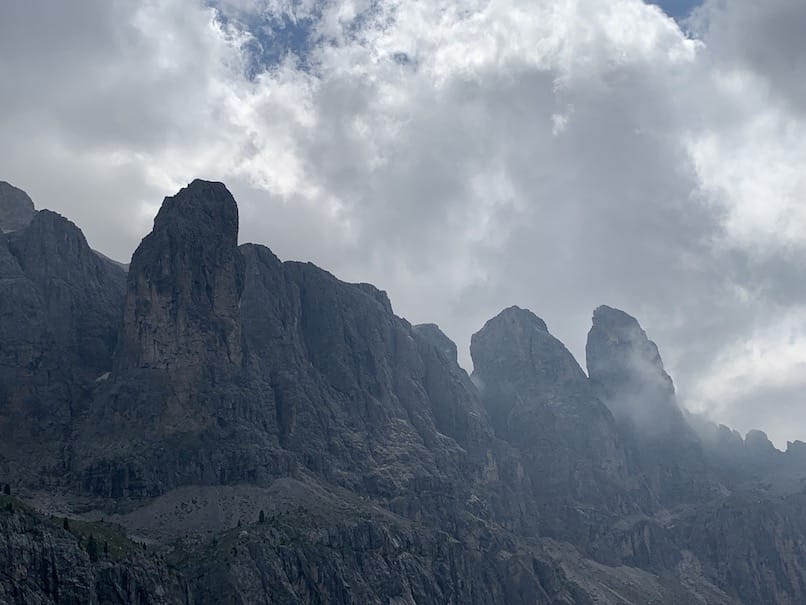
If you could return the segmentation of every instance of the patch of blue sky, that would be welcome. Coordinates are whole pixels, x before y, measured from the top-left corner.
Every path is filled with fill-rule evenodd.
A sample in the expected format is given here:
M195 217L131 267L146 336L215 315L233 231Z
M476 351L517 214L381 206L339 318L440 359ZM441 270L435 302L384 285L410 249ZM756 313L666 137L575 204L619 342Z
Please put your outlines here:
M269 10L255 11L226 11L214 0L209 0L208 4L218 9L217 18L224 26L233 27L251 35L244 48L247 57L246 76L252 79L261 73L279 64L290 54L294 55L302 68L306 68L308 54L315 32L316 14L300 18L288 13L276 13Z
M289 53L293 54L302 70L308 68L309 51L315 42L318 14L308 11L302 18L290 12L273 12L267 8L260 10L236 10L230 5L219 0L206 0L209 5L218 9L218 17L222 24L234 27L251 35L245 46L247 60L246 75L251 79L282 62ZM694 9L702 4L703 0L646 0L658 6L683 25ZM347 33L358 32L366 19L372 16L378 2L369 3L365 12L357 16ZM413 60L403 53L397 53L394 57L395 61L401 64L410 64Z
M694 9L702 4L702 0L656 0L651 3L656 5L663 9L668 15L679 21L686 19Z

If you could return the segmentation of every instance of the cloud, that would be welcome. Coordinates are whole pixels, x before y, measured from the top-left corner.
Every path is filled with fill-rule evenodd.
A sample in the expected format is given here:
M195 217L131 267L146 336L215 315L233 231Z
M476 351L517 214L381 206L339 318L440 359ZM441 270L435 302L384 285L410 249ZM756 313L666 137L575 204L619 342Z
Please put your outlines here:
M195 4L168 0L143 3L14 3L0 9L0 78L15 85L0 93L0 122L8 142L0 150L2 177L28 190L38 204L64 212L83 227L94 247L125 261L148 226L160 199L196 176L225 180L241 203L242 240L268 243L281 257L310 259L346 279L373 282L389 291L397 312L416 322L437 321L457 342L465 365L470 334L501 309L514 303L534 310L580 359L592 309L605 302L635 314L659 346L685 402L742 427L755 420L779 442L791 436L783 429L804 419L787 396L777 408L772 395L783 389L777 377L795 375L801 361L797 338L806 324L801 256L806 215L802 209L804 145L800 37L789 34L801 10L797 1L705 3L686 24L693 38L658 7L635 0L523 1L507 0L286 2L239 0ZM747 413L750 408L767 410L775 421ZM738 372L746 382L741 392L731 386ZM762 350L775 364L753 363ZM796 344L784 347L783 324Z
M762 3L755 3L748 0L729 2L722 0L706 0L703 6L696 10L692 19L692 25L701 36L707 37L710 46L714 48L713 56L722 69L757 78L761 88L789 104L791 108L801 112L806 109L806 41L802 34L806 16L806 5L792 0L772 0Z
M697 399L689 403L718 416L729 415L734 427L743 432L762 426L777 437L779 446L803 437L801 420L806 383L806 311L782 313L770 322L760 323L756 334L744 338L719 353L713 365L720 371L702 377L696 392Z

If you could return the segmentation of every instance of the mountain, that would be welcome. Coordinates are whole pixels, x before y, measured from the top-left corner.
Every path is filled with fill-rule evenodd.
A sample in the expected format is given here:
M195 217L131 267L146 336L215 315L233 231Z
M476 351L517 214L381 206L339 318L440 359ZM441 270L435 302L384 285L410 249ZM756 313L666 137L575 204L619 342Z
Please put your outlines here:
M18 230L26 226L32 219L35 213L35 207L33 202L26 192L4 181L0 181L0 230L7 232Z
M650 340L635 318L622 311L601 305L594 312L586 346L587 369L594 391L612 412L618 425L622 441L629 452L631 471L644 478L653 497L659 504L667 507L699 500L706 496L718 496L726 491L718 474L712 473L699 438L677 403L672 379L665 370L656 344Z
M63 217L46 209L34 213L26 226L0 236L0 375L0 470L9 475L12 463L17 474L29 473L29 481L41 481L62 475L70 466L71 446L70 433L74 422L90 404L95 381L111 370L111 356L116 344L122 305L125 274L122 268L92 252L79 228Z
M529 481L538 533L571 540L575 544L585 543L598 533L611 517L633 514L641 510L641 487L627 472L627 453L618 437L616 424L610 412L596 395L590 381L565 346L550 334L545 323L530 311L511 306L489 321L472 337L471 351L474 367L473 379L477 384L495 435L518 453L523 470Z
M77 226L53 212L33 209L22 192L0 196L0 216L21 216L0 234L0 477L10 493L0 496L0 570L0 601L12 603L282 603L389 604L797 603L806 600L806 514L801 470L806 448L794 443L782 454L757 433L742 438L683 412L656 348L634 318L608 306L595 310L587 350L587 374L539 316L514 306L491 319L471 338L472 377L458 365L456 345L434 324L413 325L396 315L386 293L369 284L348 284L310 263L282 261L262 244L238 244L238 205L222 183L196 180L165 201L126 269L91 250Z

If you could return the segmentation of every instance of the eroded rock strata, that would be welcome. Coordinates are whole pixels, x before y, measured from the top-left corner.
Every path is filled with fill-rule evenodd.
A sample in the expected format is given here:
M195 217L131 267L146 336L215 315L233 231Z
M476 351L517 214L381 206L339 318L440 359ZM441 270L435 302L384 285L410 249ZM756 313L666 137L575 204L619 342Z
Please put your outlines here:
M381 604L806 603L806 504L803 499L803 443L778 453L760 433L744 437L681 411L657 349L633 317L606 306L595 310L587 348L587 374L538 316L513 306L488 321L472 339L473 377L458 366L456 346L433 324L413 326L395 314L386 293L368 284L348 284L312 264L281 261L264 245L238 245L238 206L223 184L196 180L163 203L154 225L135 252L128 270L92 251L77 226L53 212L36 210L24 192L0 182L0 481L12 495L0 495L0 601L11 603L290 603Z

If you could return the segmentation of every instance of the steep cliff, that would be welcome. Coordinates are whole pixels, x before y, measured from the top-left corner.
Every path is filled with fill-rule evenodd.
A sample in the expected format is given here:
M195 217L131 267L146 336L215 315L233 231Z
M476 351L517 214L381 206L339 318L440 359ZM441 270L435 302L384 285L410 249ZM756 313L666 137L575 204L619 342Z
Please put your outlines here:
M0 181L0 230L4 232L14 231L25 227L31 220L35 213L35 207L33 202L29 196L22 190L4 181Z
M387 603L404 604L797 603L806 600L806 508L799 493L804 448L796 444L778 453L760 433L737 439L728 429L712 434L681 410L656 348L632 316L604 306L596 310L587 348L589 377L538 316L513 306L488 321L472 339L473 379L458 365L456 345L434 324L412 325L395 314L386 293L369 284L348 284L310 263L282 262L265 246L238 243L238 209L224 184L196 180L166 201L132 259L129 273L91 250L78 227L53 212L38 211L0 238L0 476L22 500L0 496L0 571L0 599L14 603ZM98 555L100 537L111 547Z
M243 286L243 261L237 248L238 212L236 203L223 184L196 180L174 196L166 198L154 221L153 230L139 245L133 256L129 269L119 348L116 357L116 374L139 368L169 370L174 384L200 380L206 368L240 364L242 358L240 328L237 317L238 306Z
M544 322L528 310L511 307L486 323L482 330L473 335L471 346L475 380L497 436L519 453L522 467L530 480L530 491L538 506L537 521L541 532L583 543L601 530L610 516L637 513L641 503L640 485L628 476L626 452L620 442L612 415L596 396L585 374L565 347L549 333Z
M113 526L44 517L10 496L0 496L0 579L0 602L10 605L82 604L161 605L188 603L186 585L176 572L170 570L161 557L128 540Z
M649 339L637 320L622 311L602 305L593 312L593 324L589 332L586 348L588 372L595 392L612 411L619 425L623 443L629 452L631 471L644 477L658 503L664 507L721 496L725 492L721 480L712 470L699 438L686 419L676 400L673 382L665 370L656 345Z
M34 482L58 480L70 465L69 434L89 404L95 381L111 370L123 297L125 273L118 265L101 257L91 250L80 230L68 220L53 212L43 210L36 213L25 227L0 237L0 342L0 428L5 436L0 443L5 473L28 474L28 480Z

